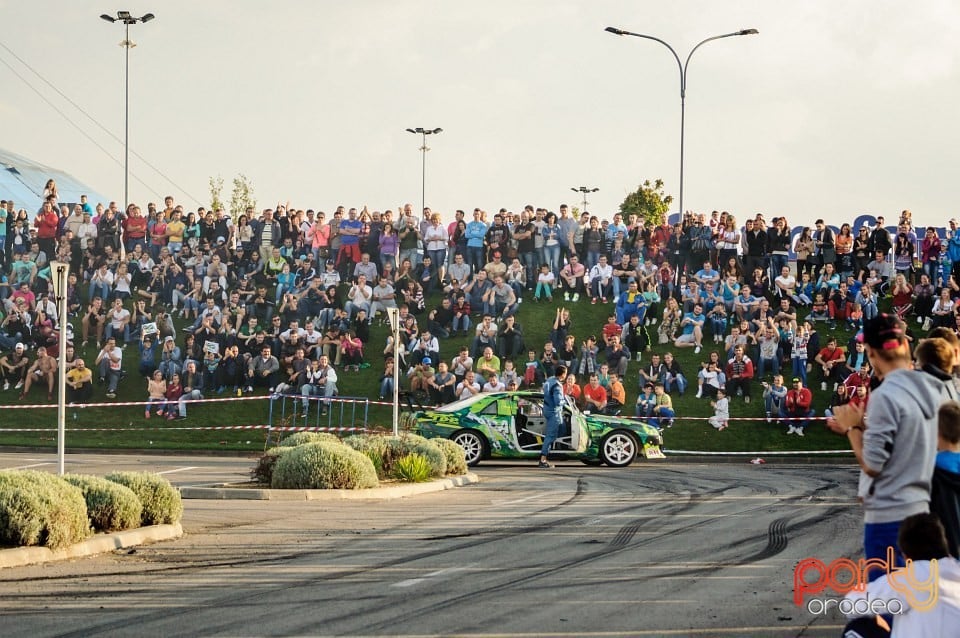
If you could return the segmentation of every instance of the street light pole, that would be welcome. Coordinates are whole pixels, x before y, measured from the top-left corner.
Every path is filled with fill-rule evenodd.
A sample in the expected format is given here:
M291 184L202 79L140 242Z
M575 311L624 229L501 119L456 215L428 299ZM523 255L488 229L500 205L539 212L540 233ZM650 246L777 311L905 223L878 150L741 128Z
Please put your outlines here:
M711 41L736 36L754 35L760 32L756 29L743 29L738 31L706 38L697 44L689 53L685 61L681 62L680 58L672 46L663 40L654 36L636 33L613 27L607 27L604 31L617 35L626 35L655 41L666 47L673 55L678 65L680 77L681 116L680 139L680 163L679 186L679 210L681 217L684 212L684 158L685 136L685 100L687 77L687 70L693 53L704 44Z
M583 198L582 202L583 206L581 210L581 214L586 211L587 206L589 203L587 200L587 193L597 192L600 188L590 188L583 186L579 187L571 187L572 191L581 193Z
M426 135L438 134L444 130L441 128L428 129L421 127L415 128L407 128L406 131L414 134L418 134L422 136L422 145L419 150L422 152L422 179L421 202L421 215L425 207L425 180L426 152L430 150L426 143Z
M69 263L51 260L50 264L53 277L54 294L58 310L58 321L59 333L58 346L59 350L58 359L57 440L58 474L62 476L65 472L65 421L66 399L66 361L67 337L67 307L68 285Z
M137 45L129 39L129 25L148 22L155 18L154 14L147 13L140 17L134 17L127 11L118 11L116 17L105 14L100 15L101 19L111 23L122 22L125 27L125 39L119 44L125 48L125 89L124 112L125 127L124 144L124 215L129 205L129 76L129 50Z

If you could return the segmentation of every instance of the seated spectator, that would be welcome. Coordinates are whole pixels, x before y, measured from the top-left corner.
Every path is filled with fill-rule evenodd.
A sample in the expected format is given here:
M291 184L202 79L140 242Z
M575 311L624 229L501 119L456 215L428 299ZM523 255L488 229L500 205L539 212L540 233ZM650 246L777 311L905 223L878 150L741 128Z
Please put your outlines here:
M811 408L812 402L812 392L804 386L800 378L795 377L792 381L794 385L787 393L780 415L782 419L791 419L788 423L787 435L794 434L804 437L804 430L815 413Z
M772 384L765 382L762 383L764 389L763 394L767 422L771 421L772 415L780 415L785 405L785 401L788 390L784 384L784 380L783 376L779 374L774 374Z
M248 365L246 393L253 392L255 387L267 387L270 393L274 392L277 382L277 377L280 367L278 359L274 356L270 347L266 346L261 348L261 352L260 356L251 358ZM184 388L186 393L187 384L185 378ZM181 415L185 415L185 408L181 410Z
M104 346L98 354L95 363L98 370L100 382L108 385L106 393L106 397L112 399L116 398L116 393L119 382L124 375L122 368L122 349L116 345L116 340L112 337L108 337Z
M835 386L840 384L845 379L845 365L844 367L845 355L843 349L837 346L837 339L830 336L825 347L819 351L815 358L815 362L820 366L822 374L821 390L826 392L828 381L832 380Z
M582 389L584 404L584 410L588 412L603 414L607 404L607 391L600 385L599 376L595 373L589 376L589 382Z
M456 377L449 371L446 363L441 360L438 364L437 372L427 381L429 388L429 392L432 403L436 405L444 405L455 401ZM496 375L490 374L495 379Z

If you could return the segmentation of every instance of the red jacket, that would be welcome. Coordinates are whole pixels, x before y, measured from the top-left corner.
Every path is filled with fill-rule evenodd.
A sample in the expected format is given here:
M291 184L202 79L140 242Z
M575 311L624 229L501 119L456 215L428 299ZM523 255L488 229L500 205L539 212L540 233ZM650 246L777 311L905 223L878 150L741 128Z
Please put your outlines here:
M37 237L41 239L55 239L59 228L59 218L56 212L51 211L44 213L40 213L34 221L34 226L37 227Z
M744 368L740 376L747 379L752 379L754 376L754 369L752 361L746 357L743 358ZM733 366L734 361L732 358L728 363L725 370L726 377L729 379L734 375Z
M799 390L792 389L787 392L785 403L786 411L792 414L805 414L809 412L812 401L812 393L809 388L803 387Z

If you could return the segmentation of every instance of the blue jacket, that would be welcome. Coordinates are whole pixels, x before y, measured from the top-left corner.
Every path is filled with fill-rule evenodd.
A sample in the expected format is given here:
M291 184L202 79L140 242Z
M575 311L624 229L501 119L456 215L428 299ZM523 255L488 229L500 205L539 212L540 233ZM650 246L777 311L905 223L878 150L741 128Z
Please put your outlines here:
M564 401L563 391L560 382L555 376L550 376L543 385L544 399L544 411L546 416L556 416L561 412Z
M467 240L468 247L482 247L487 230L487 225L480 221L472 221L467 223L465 232Z
M947 252L952 262L956 263L956 262L960 261L960 233L955 233L948 243L948 250Z

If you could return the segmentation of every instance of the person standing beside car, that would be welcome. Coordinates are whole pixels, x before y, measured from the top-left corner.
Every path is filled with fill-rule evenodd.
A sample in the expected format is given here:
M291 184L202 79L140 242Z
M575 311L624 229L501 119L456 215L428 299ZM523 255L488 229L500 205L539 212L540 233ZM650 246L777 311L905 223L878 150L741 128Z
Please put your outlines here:
M550 468L554 467L547 461L547 456L553 444L559 436L563 415L563 409L566 401L562 387L567 375L567 368L562 365L557 365L554 374L547 379L543 387L544 400L543 407L543 413L546 420L545 432L538 468Z

